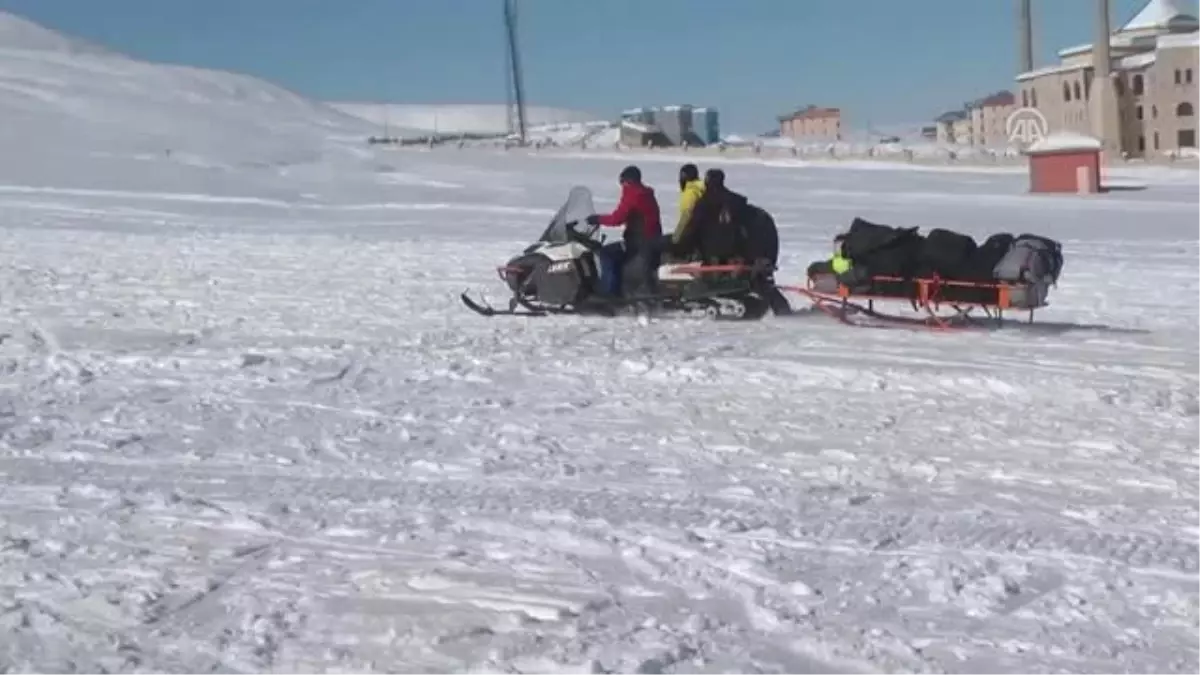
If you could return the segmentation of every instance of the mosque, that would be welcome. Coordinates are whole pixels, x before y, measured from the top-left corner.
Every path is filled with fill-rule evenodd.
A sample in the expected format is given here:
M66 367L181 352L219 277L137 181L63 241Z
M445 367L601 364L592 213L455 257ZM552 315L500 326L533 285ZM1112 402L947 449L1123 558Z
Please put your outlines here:
M1050 131L1075 131L1102 138L1109 150L1133 157L1162 154L1197 148L1196 128L1197 71L1200 54L1200 23L1194 13L1187 11L1179 0L1149 0L1134 16L1110 34L1107 49L1090 44L1069 47L1059 51L1060 63L1045 67L1032 68L1029 20L1023 20L1021 41L1024 71L1016 76L1015 106L1036 108L1046 119ZM1109 92L1101 92L1095 79L1098 71L1108 70ZM1094 102L1094 93L1103 97Z
M1007 124L1010 115L1021 108L1035 108L1045 120L1045 133L1064 131L1082 133L1101 139L1110 154L1135 157L1175 154L1197 149L1196 126L1197 82L1200 54L1200 24L1195 13L1186 9L1181 0L1148 0L1136 14L1114 31L1108 25L1108 0L1097 0L1096 31L1110 36L1106 43L1072 46L1058 51L1059 63L1035 68L1032 34L1031 0L1017 0L1020 9L1018 22L1019 64L1014 91L998 92L941 115L927 133L945 143L1002 147L1013 144Z

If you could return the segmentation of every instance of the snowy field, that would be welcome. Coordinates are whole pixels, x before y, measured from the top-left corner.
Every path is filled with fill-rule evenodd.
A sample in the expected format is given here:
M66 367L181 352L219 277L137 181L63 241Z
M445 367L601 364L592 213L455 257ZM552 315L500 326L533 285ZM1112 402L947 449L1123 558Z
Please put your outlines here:
M95 49L0 12L0 422L0 671L83 672L437 671L766 672L1196 672L1200 666L1197 533L1199 277L1196 171L1124 171L1149 187L1088 198L1027 196L1025 176L1003 171L728 161L729 183L776 214L785 249L781 279L796 281L855 215L891 224L1050 235L1065 243L1066 269L1036 327L965 335L851 328L814 315L744 325L690 320L480 319L457 303L460 290L500 291L493 270L537 235L573 184L588 185L608 208L627 153L371 150L362 141L373 125L249 76L139 62ZM677 159L638 159L671 218Z
M1153 174L1151 189L1089 198L1024 196L1021 177L975 173L731 167L729 181L777 214L786 250L783 277L796 279L854 214L903 225L1048 234L1065 242L1067 269L1038 330L965 335L846 328L816 316L738 325L689 320L479 319L454 298L464 288L499 290L492 269L537 233L572 184L588 184L611 205L619 162L511 154L392 152L376 171L247 175L245 192L216 195L0 186L1 359L0 663L13 670L295 670L934 671L1195 671L1197 666L1197 195L1188 173L1174 182ZM657 162L645 168L670 210L674 166Z

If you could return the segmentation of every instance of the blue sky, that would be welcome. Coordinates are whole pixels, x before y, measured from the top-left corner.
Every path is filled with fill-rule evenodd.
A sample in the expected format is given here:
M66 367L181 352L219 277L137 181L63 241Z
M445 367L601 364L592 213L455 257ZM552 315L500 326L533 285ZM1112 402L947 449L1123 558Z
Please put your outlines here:
M1011 86L1016 66L1016 0L519 0L522 56L528 96L532 103L588 110L608 117L629 106L688 102L719 107L727 131L759 132L774 127L774 116L806 103L841 106L851 125L923 122L963 101ZM503 102L504 94L502 0L0 0L0 8L141 58L234 70L263 77L319 99L413 102ZM1094 0L1033 0L1038 64L1050 63L1058 48L1092 41ZM1146 0L1111 0L1114 28L1133 16Z

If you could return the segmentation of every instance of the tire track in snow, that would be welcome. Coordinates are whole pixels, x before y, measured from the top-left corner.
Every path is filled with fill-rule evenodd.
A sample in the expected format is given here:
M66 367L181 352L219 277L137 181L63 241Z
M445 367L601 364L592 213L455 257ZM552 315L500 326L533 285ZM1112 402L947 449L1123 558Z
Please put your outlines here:
M784 584L738 559L732 556L714 557L696 548L632 529L616 529L607 535L624 545L624 559L631 569L653 579L656 584L681 588L693 599L717 594L735 602L741 614L741 628L753 635L764 634L772 637L777 646L802 659L823 664L823 670L842 668L851 671L876 670L915 672L940 672L940 667L902 641L876 628L868 638L868 628L833 617L828 621L814 609L812 591L803 583Z
M846 509L801 502L781 512L761 502L710 495L698 506L686 495L665 499L654 494L656 484L628 485L637 489L627 493L576 481L551 482L494 476L483 483L449 475L445 481L404 480L404 491L396 496L397 508L472 500L479 515L511 512L530 500L529 490L537 493L543 509L553 510L555 505L602 514L612 523L636 521L637 513L652 507L683 527L705 529L716 515L735 513L749 523L760 517L765 526L789 536L773 538L778 544L812 548L837 545L855 552L900 552L923 547L1076 561L1080 564L1120 566L1172 578L1193 578L1200 569L1200 543L1189 537L1146 532L1108 532L1101 529L1050 525L1006 518L990 513L944 513L864 509ZM339 486L348 492L374 483L382 488L397 485L397 478L331 473L319 477L326 491ZM85 479L96 485L117 487L149 478L163 469L123 464L121 475L91 475ZM22 466L35 475L45 475L46 467L40 460L9 458L6 462L9 476L16 479ZM310 483L313 476L281 471L260 475L273 481ZM183 466L172 469L183 479L190 474L201 480L214 472ZM239 477L232 469L225 480L231 482Z
M416 485L392 484L392 513L411 513L449 499L474 504L472 518L519 525L489 529L483 524L469 528L486 539L533 537L518 530L545 531L545 522L514 519L526 503L579 509L574 521L560 521L560 535L539 537L522 555L543 565L580 555L582 546L598 590L624 579L605 569L602 542L613 542L626 551L625 564L655 587L681 589L684 597L726 597L744 609L744 620L727 620L722 631L734 631L757 650L775 646L799 658L813 655L817 644L843 661L864 656L890 673L942 673L947 670L927 662L931 657L887 633L888 620L879 626L863 625L869 616L858 613L812 615L812 601L766 574L744 566L757 555L702 551L705 541L726 545L751 544L854 561L879 556L943 560L950 554L1030 561L1075 573L1130 572L1160 579L1196 581L1200 551L1195 544L1168 534L1145 533L1125 534L1068 527L1029 526L1018 520L990 514L953 514L877 512L847 513L848 508L811 508L803 501L781 513L756 513L757 503L710 500L700 509L678 502L657 500L642 490L627 495L580 487L566 495L546 485ZM1050 635L1039 639L1042 658L1062 662L1049 651L1055 644L1089 659L1087 647L1073 631L1060 638ZM776 530L779 534L715 530L710 523L721 514L734 515L764 531ZM319 537L305 543L328 551L361 549L353 540ZM670 533L647 529L639 521L646 512L660 514L678 526ZM682 638L680 643L702 656L718 649L718 645ZM601 613L604 622L629 609L589 606L581 614ZM559 638L553 643L566 652L584 649L578 638ZM379 556L396 554L389 546L372 546ZM976 643L971 650L1000 650L999 646ZM326 491L337 486L336 478L322 481ZM343 490L352 490L354 481L347 478ZM262 538L278 540L274 533L262 533ZM681 535L691 543L673 543Z
M1050 612L1061 613L1060 602L1012 616L1049 595L1063 593L1069 602L1091 599L1098 607L1087 613L1089 622L1121 622L1121 618L1106 611L1109 598L1065 590L1064 584L1095 584L1102 578L1089 574L1071 579L1073 565L1095 566L1098 560L1045 556L1043 567L1016 567L1019 582L1009 580L1003 563L996 571L988 561L1030 558L1007 550L1019 528L991 527L972 543L990 546L975 552L987 564L967 563L964 570L953 563L964 550L929 546L879 548L857 542L803 542L747 533L702 530L666 531L644 525L609 534L623 543L629 566L663 585L676 585L697 599L716 592L740 600L750 629L758 632L805 636L790 647L803 655L821 654L839 664L850 658L867 659L855 668L916 672L939 672L966 667L955 652L966 644L983 663L1059 662L1069 657L1097 668L1123 649L1132 648L1131 659L1150 660L1150 645L1133 640L1127 645L1097 645L1073 633L1046 632L1037 647L1022 640L1031 625L1040 625ZM844 561L798 561L798 568L845 570L838 575L819 575L808 582L780 582L765 556L773 546L850 558ZM951 595L940 600L964 613L960 620L944 608L925 617L931 606L903 599L928 587L931 594L940 587ZM1130 539L1097 537L1093 543L1115 559L1136 560L1139 548ZM924 625L924 630L912 626L917 635L931 633L930 640L901 640L881 626L912 622ZM913 574L901 574L878 556L906 561ZM882 586L860 585L864 570L872 570ZM1171 550L1152 536L1140 540L1148 549ZM1172 574L1167 576L1181 585L1193 583L1195 574ZM1004 625L992 625L986 617L1009 616ZM858 621L876 615L880 623ZM910 525L931 519L910 519ZM1169 615L1169 606L1158 610Z
M896 516L876 513L866 517L841 518L822 527L795 527L787 537L736 534L732 538L797 549L836 551L851 555L901 555L914 554L934 556L952 551L963 553L1069 563L1086 567L1124 567L1139 573L1180 581L1193 581L1200 567L1200 548L1195 541L1149 533L1108 533L1092 529L1030 526L1020 521L1007 521L984 515L942 515L935 513L921 513Z
M605 550L615 545L635 552L624 560L653 587L681 589L685 597L720 596L736 602L743 616L724 616L722 629L748 635L772 628L772 643L806 659L867 657L871 666L904 671L941 670L909 645L882 635L863 635L871 627L858 625L851 614L841 620L828 612L811 617L812 599L773 579L769 570L744 566L762 556L755 552L735 550L745 544L811 552L857 560L880 556L936 560L958 552L985 557L1030 559L1076 570L1129 567L1180 582L1195 578L1196 550L1192 543L1152 534L1124 535L1082 528L1030 527L1017 520L982 514L929 514L891 515L879 511L848 514L843 510L807 508L803 502L768 520L757 502L708 499L698 506L654 498L648 485L631 494L617 495L579 485L569 493L556 495L560 487L502 480L498 485L404 483L398 494L394 477L373 482L392 484L392 512L403 513L451 498L476 505L472 516L509 524L529 499L538 504L586 504L592 520L584 513L556 528L562 534L548 534L544 522L536 521L489 530L485 523L469 529L484 540L530 538L523 556L544 565L583 555L601 587L623 584L622 578L604 570ZM371 551L389 557L400 552L399 547L364 546L353 538L318 537L304 543L329 552ZM755 530L729 531L705 526L714 519L736 514L748 523L761 516L765 528L777 527L781 535L759 535ZM322 492L333 495L366 489L373 480L322 478ZM665 537L638 523L647 510L667 518L677 528ZM584 606L579 615L603 613L603 621L616 621L620 611L595 604ZM298 537L274 532L258 532L256 539L301 544ZM828 596L837 577L807 582ZM311 482L311 476L274 476L273 480ZM689 643L703 657L715 643ZM717 553L700 550L709 543L724 548ZM563 649L586 649L572 638ZM788 643L796 633L808 636L798 644ZM673 543L680 535L691 543ZM138 483L145 477L125 475ZM577 617L574 621L601 620Z

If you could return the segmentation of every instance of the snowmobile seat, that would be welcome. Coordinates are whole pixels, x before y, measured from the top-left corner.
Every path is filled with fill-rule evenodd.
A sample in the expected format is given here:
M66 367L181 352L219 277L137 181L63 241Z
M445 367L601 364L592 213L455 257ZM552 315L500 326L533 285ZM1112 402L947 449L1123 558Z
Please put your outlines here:
M744 225L742 247L742 258L754 264L768 265L772 270L777 266L780 246L777 226L771 214L764 209L755 205L748 205L748 218Z

